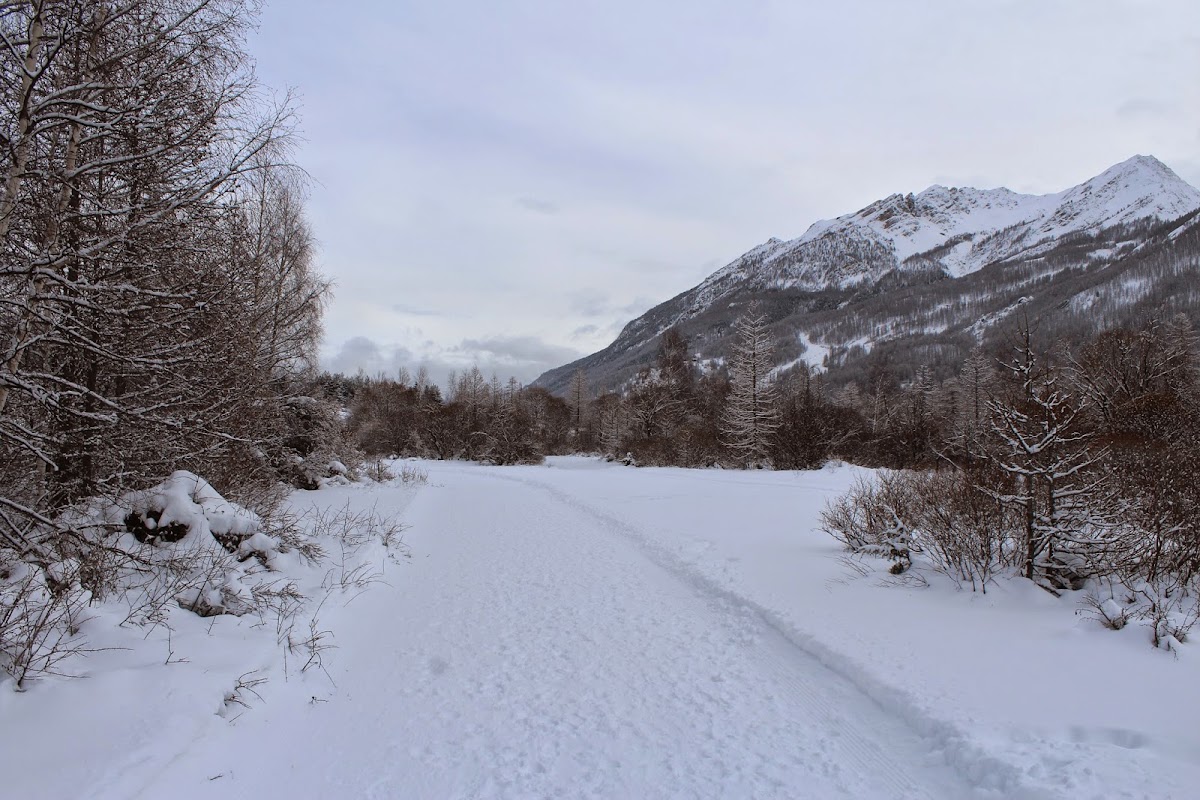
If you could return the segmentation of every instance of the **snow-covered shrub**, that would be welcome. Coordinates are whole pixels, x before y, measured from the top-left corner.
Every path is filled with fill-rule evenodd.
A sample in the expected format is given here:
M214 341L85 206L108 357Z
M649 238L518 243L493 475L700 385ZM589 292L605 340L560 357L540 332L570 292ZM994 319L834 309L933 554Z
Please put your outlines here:
M848 550L893 559L893 573L903 572L911 562L912 530L907 520L915 500L912 487L901 473L884 471L879 474L877 480L856 479L847 494L828 503L821 516L823 529L844 544Z
M0 548L0 669L12 677L20 690L29 679L56 672L61 662L86 650L86 642L79 637L79 630L90 595L78 583L78 563L70 561L56 563L44 569L22 560L15 551Z
M1102 622L1107 624L1112 614L1104 612L1120 608L1120 618L1137 620L1150 630L1150 640L1154 647L1172 650L1188 640L1190 632L1200 620L1200 588L1194 580L1190 586L1174 575L1162 574L1155 580L1130 580L1125 583L1109 587L1108 598L1100 601L1099 606ZM1107 625L1116 629L1122 626Z
M202 615L243 614L255 607L247 576L270 568L280 549L279 539L266 533L261 516L225 499L208 482L191 472L177 471L165 481L151 488L126 493L116 500L94 499L74 507L60 517L58 524L72 535L58 538L81 563L79 575L85 586L101 600L116 594L124 598L130 610L126 621L142 624L158 622L166 605L173 602Z
M395 479L396 475L392 472L388 464L382 458L376 458L365 462L363 469L363 473L369 480L381 483L387 482Z
M315 627L301 569L309 570L310 588L322 586L315 599L364 588L379 578L378 564L360 554L368 545L377 545L393 560L408 555L401 537L404 526L394 518L371 510L312 511L308 515L263 517L225 498L205 480L191 472L177 471L160 484L113 498L93 498L77 504L44 525L37 538L40 556L0 547L0 669L15 678L18 688L33 677L63 672L62 661L88 651L79 629L87 606L105 604L121 625L166 625L172 609L181 608L203 616L255 614L275 630L279 642L307 668L320 665L320 653L328 648L328 632ZM400 478L410 483L425 482L423 471L407 465Z
M997 477L958 470L938 472L881 472L874 480L858 479L846 495L829 503L822 516L824 529L852 550L894 559L893 572L904 572L914 552L920 554L925 563L957 581L969 582L972 588L983 591L995 573L1011 560L1020 524L1012 509L997 501L982 483Z
M1088 594L1083 601L1085 606L1091 610L1091 615L1107 628L1114 630L1121 630L1126 626L1130 618L1129 610L1112 596L1105 597L1092 594Z

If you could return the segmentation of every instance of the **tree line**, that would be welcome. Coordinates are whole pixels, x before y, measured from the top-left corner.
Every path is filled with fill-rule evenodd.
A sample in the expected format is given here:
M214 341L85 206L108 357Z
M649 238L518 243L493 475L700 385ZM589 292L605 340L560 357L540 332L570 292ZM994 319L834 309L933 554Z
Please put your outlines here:
M774 364L774 346L766 317L753 303L734 326L736 340L728 356L715 364L698 361L686 338L676 327L663 332L655 359L619 390L592 394L585 371L576 370L564 396L482 374L476 366L450 377L444 394L423 369L414 377L322 375L324 397L347 408L347 435L369 456L407 455L442 459L467 458L502 464L537 461L546 455L591 452L645 466L730 467L801 469L818 467L832 458L881 467L930 466L936 461L934 429L956 390L950 385L935 387L929 371L923 369L914 385L901 384L899 371L874 370L868 383L827 390L822 374L801 361L783 370Z

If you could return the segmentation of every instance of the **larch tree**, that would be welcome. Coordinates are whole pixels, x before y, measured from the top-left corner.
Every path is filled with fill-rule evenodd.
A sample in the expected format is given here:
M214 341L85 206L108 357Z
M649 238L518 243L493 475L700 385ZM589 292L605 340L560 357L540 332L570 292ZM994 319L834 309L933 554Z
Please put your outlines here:
M596 422L599 445L604 452L613 455L617 455L625 432L625 413L624 406L619 396L610 391L599 396L592 404L592 410Z
M951 418L950 444L956 455L966 458L980 457L983 438L988 426L988 403L992 388L994 371L993 366L979 347L972 349L962 364L957 381L959 392L957 408Z
M751 466L763 466L768 463L772 440L780 424L776 400L776 391L770 376L773 365L773 350L765 315L752 303L745 313L735 322L738 340L731 353L729 365L731 388L722 417L722 432L726 446L736 454L740 461Z
M1008 390L989 399L991 446L989 456L994 466L1011 479L1011 489L987 491L998 501L1018 511L1023 522L1021 574L1053 592L1070 587L1087 574L1089 559L1103 544L1103 535L1109 526L1103 495L1091 472L1106 454L1086 447L1093 434L1085 425L1085 403L1071 392L1056 369L1043 365L1033 346L1031 333L1027 322L1020 328L1012 359L1003 366Z
M573 374L568 392L568 403L571 409L573 426L577 431L581 431L585 421L586 411L589 400L589 393L586 374L582 367L578 367Z

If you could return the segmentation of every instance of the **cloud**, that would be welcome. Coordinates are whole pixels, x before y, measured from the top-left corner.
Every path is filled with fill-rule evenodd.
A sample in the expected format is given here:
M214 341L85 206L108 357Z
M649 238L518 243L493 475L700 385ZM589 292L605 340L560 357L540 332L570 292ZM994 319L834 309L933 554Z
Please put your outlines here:
M456 350L477 362L490 364L509 365L515 368L536 368L541 371L575 360L584 354L572 348L547 343L539 338L531 336L497 336L484 339L464 339Z
M580 316L589 317L603 316L609 313L611 309L611 304L607 294L598 290L590 288L587 288L568 293L568 306L573 313Z
M591 324L581 326L572 331L571 338L577 340L591 337L598 333L600 329L597 325Z
M621 313L631 318L639 316L669 298L663 298L656 300L639 296L632 302L618 308Z
M413 354L406 348L396 345L381 345L366 336L355 336L345 341L335 354L323 360L323 367L329 371L352 375L361 372L371 376L382 375L395 377L401 367L407 367L414 359Z
M1117 107L1115 113L1117 117L1124 119L1140 119L1159 120L1175 118L1179 117L1179 108L1175 105L1158 100L1149 98L1140 97L1128 100Z
M523 378L543 364L558 366L583 347L602 347L608 331L684 290L768 237L797 238L816 220L849 213L892 193L963 183L1039 192L1061 191L1136 153L1152 153L1195 182L1200 176L1200 99L1194 78L1200 4L1187 0L1140 4L1135 15L1121 2L1090 3L1085 16L1072 4L1025 0L994 4L936 0L912 4L878 0L819 4L609 0L604 3L402 3L362 0L353 14L331 14L320 0L268 4L251 44L259 72L268 85L300 87L304 130L295 158L316 179L309 206L324 270L338 285L326 318L328 363L372 370L427 361L432 369L459 369L478 358ZM1121 42L1120 59L1095 42ZM421 334L404 329L419 318Z
M550 215L556 214L560 211L560 207L556 204L552 202L534 197L522 196L515 199L515 204L519 207L539 214Z
M378 342L366 336L356 336L344 341L337 350L323 358L322 365L325 370L351 375L361 372L371 376L381 375L394 378L405 368L411 376L420 366L425 366L435 381L444 382L446 375L476 366L487 375L495 374L503 379L514 376L523 383L528 383L547 370L578 359L585 354L574 348L548 343L538 337L497 335L488 337L464 339L450 347L441 347L431 340L424 341L416 351L404 345Z
M622 324L650 309L660 301L637 295L632 301L623 303L615 300L607 293L596 289L588 288L573 292L568 295L568 307L575 315L589 318L604 317L622 317ZM575 328L576 333L581 329Z
M409 304L393 304L389 307L393 312L409 316L420 316L424 317L441 316L441 312L427 308Z

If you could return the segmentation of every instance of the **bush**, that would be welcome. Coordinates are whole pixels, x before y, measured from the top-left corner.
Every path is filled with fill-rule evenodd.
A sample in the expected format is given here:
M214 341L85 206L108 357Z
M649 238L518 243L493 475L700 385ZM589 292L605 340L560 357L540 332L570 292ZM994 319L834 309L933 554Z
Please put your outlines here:
M906 520L915 501L910 484L901 473L883 471L876 480L857 479L847 494L829 503L821 516L823 529L839 540L851 551L875 555L893 560L892 572L897 573L905 571L911 563L911 529Z
M14 679L18 690L24 689L26 681L41 675L58 674L59 665L70 657L86 652L88 646L78 635L90 595L78 584L78 564L64 563L51 570L43 570L21 561L13 550L0 550L0 668Z
M1013 511L994 499L983 484L1000 478L959 470L940 472L880 472L875 480L858 479L845 496L830 502L822 515L823 528L852 551L893 559L892 572L897 573L907 570L913 553L920 553L933 568L959 581L969 582L973 590L984 591L997 570L1010 562L1020 523Z
M1010 563L1021 528L1021 521L1013 509L997 501L994 495L999 486L989 486L991 492L985 490L985 484L997 482L998 476L957 470L929 473L909 473L904 478L912 501L906 512L916 545L935 569L959 581L969 582L972 588L986 593L986 586L1001 567Z

